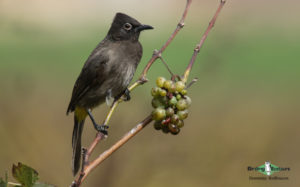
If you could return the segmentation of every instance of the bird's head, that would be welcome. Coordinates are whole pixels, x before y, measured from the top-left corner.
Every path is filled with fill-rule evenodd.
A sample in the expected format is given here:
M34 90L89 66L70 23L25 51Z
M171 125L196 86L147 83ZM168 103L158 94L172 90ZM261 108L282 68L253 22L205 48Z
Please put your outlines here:
M137 41L139 37L141 31L149 29L153 29L153 27L148 25L144 25L139 22L135 19L123 13L117 13L114 19L110 29L108 33L108 36L114 40L130 40Z

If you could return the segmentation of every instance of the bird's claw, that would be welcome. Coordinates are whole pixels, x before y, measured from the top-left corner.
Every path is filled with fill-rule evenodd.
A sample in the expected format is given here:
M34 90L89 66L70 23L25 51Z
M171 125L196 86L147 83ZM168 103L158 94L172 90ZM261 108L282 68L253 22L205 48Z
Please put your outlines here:
M125 101L129 101L131 99L130 92L128 88L127 87L124 93L124 97L125 95L124 100Z
M97 125L96 128L97 131L102 133L106 135L108 135L108 131L106 130L110 127L106 125Z

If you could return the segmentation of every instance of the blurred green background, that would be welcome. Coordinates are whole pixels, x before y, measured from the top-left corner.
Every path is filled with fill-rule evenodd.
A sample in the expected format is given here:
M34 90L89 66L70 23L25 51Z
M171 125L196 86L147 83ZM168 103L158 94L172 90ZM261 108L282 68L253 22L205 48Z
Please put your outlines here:
M299 2L291 0L281 1L268 0L264 1L228 0L213 30L210 34L194 66L191 77L198 77L199 81L188 90L193 102L189 116L179 136L166 135L156 131L150 125L108 159L89 176L83 186L103 186L108 187L131 186L156 187L241 186L299 186L300 153L299 149L300 73ZM98 1L94 0L78 1L0 0L0 7L0 167L0 176L4 176L5 171L10 171L13 163L22 162L31 166L39 171L42 181L61 186L69 186L73 178L71 172L71 136L73 125L73 117L65 115L73 86L84 62L92 50L105 35L116 12L123 12L137 18L140 22L154 26L155 30L142 33L141 39L144 49L144 55L135 77L141 72L154 49L160 48L176 26L185 5L185 1L159 0L146 1L124 0ZM218 5L219 0L194 0L186 21L186 25L163 55L173 71L181 75L186 66L196 45ZM148 76L150 82L131 93L132 101L120 105L111 122L109 138L97 147L95 156L110 146L151 111L151 103L150 90L157 76L168 76L168 72L158 60L150 70ZM249 180L249 176L262 176L257 173L247 171L248 166L261 166L266 160L278 166L291 168L290 172L277 173L277 176L289 176L289 181L261 181ZM95 132L89 120L87 120L83 137L83 145L88 145L95 136ZM103 105L93 112L100 123L109 107Z

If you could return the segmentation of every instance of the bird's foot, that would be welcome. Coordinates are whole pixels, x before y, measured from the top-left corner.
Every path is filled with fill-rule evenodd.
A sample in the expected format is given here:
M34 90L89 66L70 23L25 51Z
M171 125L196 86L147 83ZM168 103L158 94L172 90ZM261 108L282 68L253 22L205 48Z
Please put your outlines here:
M106 130L110 127L107 125L97 125L96 123L95 128L98 132L104 133L102 134L107 135L108 135L108 131Z
M108 135L107 129L110 127L105 124L99 125L98 125L95 120L92 114L91 115L91 110L89 109L88 108L87 112L92 122L95 129L99 132L103 133L104 135Z
M131 99L130 92L128 88L126 88L126 90L124 92L124 101L129 101Z

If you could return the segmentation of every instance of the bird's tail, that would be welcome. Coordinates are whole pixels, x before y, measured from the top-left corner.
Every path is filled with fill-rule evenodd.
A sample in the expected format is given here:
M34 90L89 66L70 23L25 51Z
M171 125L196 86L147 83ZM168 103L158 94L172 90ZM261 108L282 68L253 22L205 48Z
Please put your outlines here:
M73 150L72 161L72 170L74 177L78 171L80 167L81 155L81 137L85 120L85 119L87 115L86 110L82 108L76 107L74 115L74 125L72 139L72 146Z

